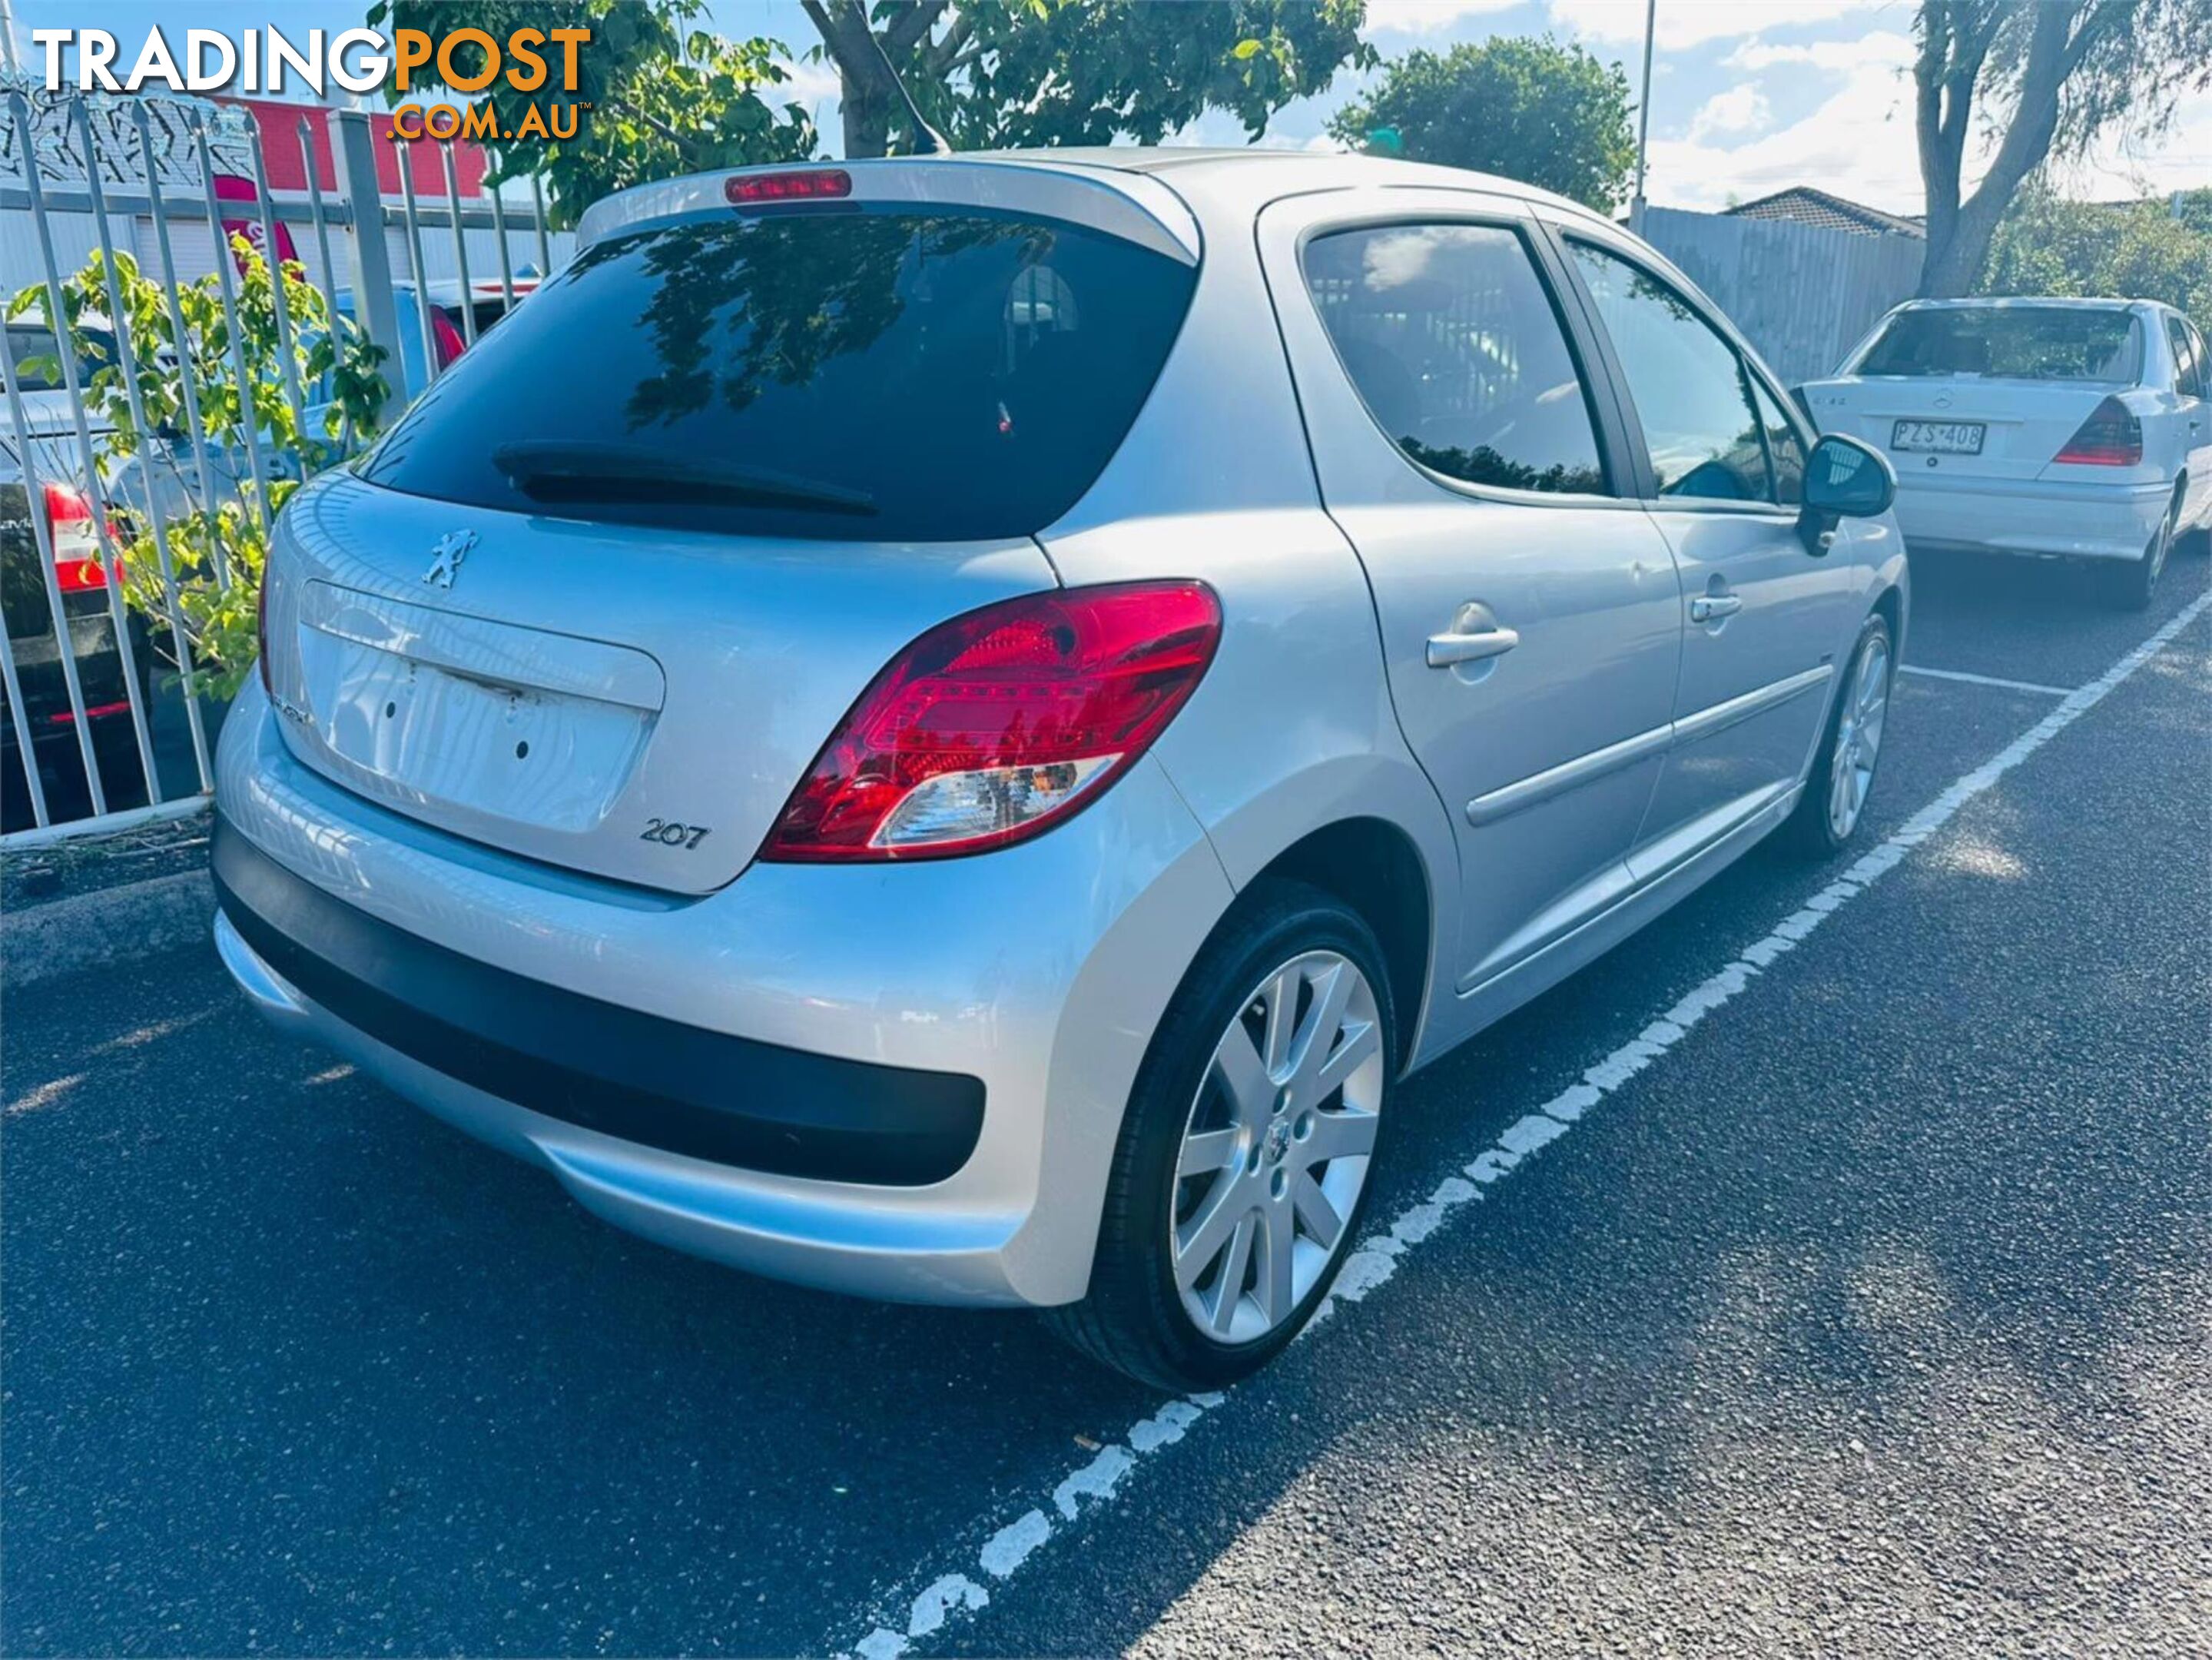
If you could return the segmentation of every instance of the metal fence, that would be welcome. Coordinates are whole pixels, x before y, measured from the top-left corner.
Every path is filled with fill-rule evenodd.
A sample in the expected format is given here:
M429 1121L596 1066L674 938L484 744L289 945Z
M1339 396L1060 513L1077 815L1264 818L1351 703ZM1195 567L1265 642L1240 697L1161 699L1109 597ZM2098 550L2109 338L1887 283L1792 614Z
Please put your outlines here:
M1830 374L1884 311L1915 294L1926 244L1917 238L1894 234L1869 235L1798 222L1654 209L1647 212L1643 234L1721 306L1784 382L1790 385Z
M243 441L213 441L189 350L182 301L193 284L218 305L234 384L270 392L246 358L236 234L313 284L333 323L382 349L392 416L573 250L571 236L550 231L535 179L527 201L465 197L451 145L442 145L442 194L421 193L403 156L400 200L387 204L378 189L377 141L365 112L329 112L335 190L324 191L310 121L280 138L236 109L198 100L47 95L16 80L0 97L0 286L18 303L0 357L0 617L4 617L0 845L18 846L191 810L209 792L222 705L196 685L200 663L179 593L173 532L219 508L264 515L270 482L303 478L319 459L281 445L258 418L232 423ZM298 375L283 282L270 288L280 394L299 429L319 392ZM128 254L163 293L166 332L142 340L117 277L116 254ZM279 200L270 190L264 144L298 143L307 189ZM150 364L173 379L180 414L150 429L137 370ZM125 525L160 571L134 574L139 605L127 604L119 560ZM66 289L98 252L106 284L71 321ZM113 369L125 398L88 397L101 369ZM219 590L232 581L218 539L211 565ZM96 335L94 362L80 348Z

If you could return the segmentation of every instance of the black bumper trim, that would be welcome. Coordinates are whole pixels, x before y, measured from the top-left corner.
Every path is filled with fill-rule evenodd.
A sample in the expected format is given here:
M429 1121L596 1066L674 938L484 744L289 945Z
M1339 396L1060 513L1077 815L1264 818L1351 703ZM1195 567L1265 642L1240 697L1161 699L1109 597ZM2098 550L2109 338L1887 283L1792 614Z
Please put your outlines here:
M220 908L248 946L277 973L333 1015L403 1055L459 1081L559 1121L672 1152L766 1173L884 1185L919 1186L948 1178L969 1158L981 1134L985 1090L975 1077L844 1060L715 1032L585 996L468 958L374 918L297 877L261 851L216 813L210 862Z

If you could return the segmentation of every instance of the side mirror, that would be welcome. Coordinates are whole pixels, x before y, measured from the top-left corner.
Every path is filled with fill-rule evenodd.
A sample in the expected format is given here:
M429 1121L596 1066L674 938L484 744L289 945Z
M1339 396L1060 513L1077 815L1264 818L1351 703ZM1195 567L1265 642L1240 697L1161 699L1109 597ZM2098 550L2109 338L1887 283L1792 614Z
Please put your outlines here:
M1797 528L1809 554L1820 557L1830 550L1838 520L1847 517L1873 517L1887 510L1894 502L1895 476L1887 459L1869 445L1848 435L1831 434L1818 440L1808 459L1803 482L1803 503Z

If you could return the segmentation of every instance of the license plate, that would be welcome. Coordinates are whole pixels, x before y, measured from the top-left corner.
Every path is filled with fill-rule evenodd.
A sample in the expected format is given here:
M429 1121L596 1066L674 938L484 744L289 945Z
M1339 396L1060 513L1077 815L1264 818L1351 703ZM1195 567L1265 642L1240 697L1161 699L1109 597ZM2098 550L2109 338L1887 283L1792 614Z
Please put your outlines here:
M1978 455L1983 449L1985 423L1899 419L1894 423L1891 448L1897 451L1925 452Z

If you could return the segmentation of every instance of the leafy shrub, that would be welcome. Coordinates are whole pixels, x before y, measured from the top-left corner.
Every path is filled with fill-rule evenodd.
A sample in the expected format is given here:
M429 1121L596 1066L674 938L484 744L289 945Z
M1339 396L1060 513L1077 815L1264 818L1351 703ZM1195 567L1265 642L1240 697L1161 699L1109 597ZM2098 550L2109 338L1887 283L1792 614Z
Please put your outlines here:
M124 315L112 318L107 256L101 249L62 285L62 299L100 466L99 496L109 503L125 598L153 623L157 651L174 660L167 623L172 591L187 648L176 668L189 695L232 696L249 672L258 648L258 604L270 524L300 483L362 449L376 433L389 392L379 368L384 355L346 318L333 319L323 295L294 261L277 272L244 235L234 235L236 354L216 273L179 287L181 340L165 293L126 252L112 256ZM279 279L291 327L290 356L303 408L296 418L287 390L275 303ZM140 431L110 331L126 332L147 430ZM15 295L8 317L46 316L43 284ZM191 453L184 380L187 371L198 400L203 450ZM258 443L267 490L256 483L247 450ZM58 380L59 364L32 361L23 368ZM171 567L165 575L154 532L158 513Z

